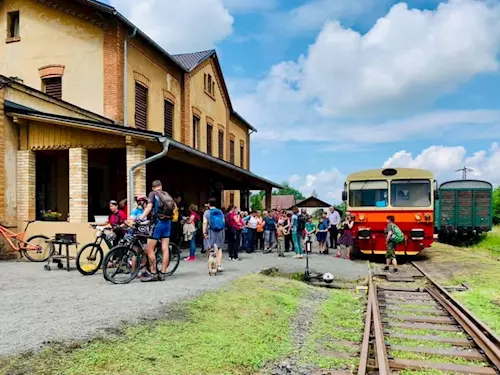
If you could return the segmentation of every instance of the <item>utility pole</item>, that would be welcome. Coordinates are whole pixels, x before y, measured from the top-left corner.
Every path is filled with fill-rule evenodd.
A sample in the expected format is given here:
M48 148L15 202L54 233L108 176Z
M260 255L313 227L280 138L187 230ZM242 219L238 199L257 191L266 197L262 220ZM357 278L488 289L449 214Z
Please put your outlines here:
M462 179L465 180L467 179L467 173L470 172L474 172L474 170L465 166L464 167L455 171L456 172L462 172Z

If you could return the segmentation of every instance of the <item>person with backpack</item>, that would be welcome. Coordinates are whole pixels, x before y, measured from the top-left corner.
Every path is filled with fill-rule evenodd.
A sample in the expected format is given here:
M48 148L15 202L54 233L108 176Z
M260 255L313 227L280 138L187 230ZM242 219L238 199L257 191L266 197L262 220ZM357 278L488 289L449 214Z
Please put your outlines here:
M153 224L152 233L147 242L147 252L151 273L145 274L141 277L141 281L145 282L156 281L164 281L166 271L169 261L169 246L172 224L172 218L174 214L175 204L171 196L166 192L162 190L162 182L156 179L152 184L152 190L148 196L148 203L140 219L143 220L151 214ZM161 271L157 270L155 249L158 241L161 241L161 245L163 257L162 262L162 267Z
M208 202L209 209L205 211L203 218L203 229L204 237L208 240L208 244L211 250L213 248L216 253L218 269L219 272L223 271L222 262L222 250L225 240L224 233L225 235L225 224L224 215L222 211L216 207L216 198L210 198Z
M386 265L384 270L389 271L389 266L392 262L394 268L394 272L398 272L396 256L395 251L396 245L404 241L404 236L400 228L395 224L395 220L394 216L387 216L386 241L387 245L386 256Z

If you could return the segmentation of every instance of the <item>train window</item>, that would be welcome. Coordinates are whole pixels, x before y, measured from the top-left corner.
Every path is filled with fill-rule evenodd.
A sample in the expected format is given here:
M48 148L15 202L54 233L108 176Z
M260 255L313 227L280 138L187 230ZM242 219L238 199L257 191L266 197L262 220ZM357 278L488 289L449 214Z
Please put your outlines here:
M429 180L393 180L391 183L391 206L396 207L429 207L431 204L431 184Z
M349 205L352 207L387 207L388 187L388 181L356 181L349 184Z

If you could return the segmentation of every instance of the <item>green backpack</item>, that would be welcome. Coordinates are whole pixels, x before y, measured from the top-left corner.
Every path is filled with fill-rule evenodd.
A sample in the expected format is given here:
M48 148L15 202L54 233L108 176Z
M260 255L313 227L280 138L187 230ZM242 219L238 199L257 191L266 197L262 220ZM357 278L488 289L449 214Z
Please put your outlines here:
M404 236L401 230L397 225L393 224L392 225L392 232L393 232L392 236L392 240L397 244L402 243L404 240Z

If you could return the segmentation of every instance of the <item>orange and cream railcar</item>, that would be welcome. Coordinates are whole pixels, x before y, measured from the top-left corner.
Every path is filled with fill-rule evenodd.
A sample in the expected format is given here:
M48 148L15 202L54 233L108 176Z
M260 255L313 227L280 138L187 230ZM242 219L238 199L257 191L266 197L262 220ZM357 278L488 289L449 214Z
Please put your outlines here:
M351 174L347 178L343 195L343 199L346 203L347 211L354 215L355 224L353 228L354 247L366 254L386 254L385 231L387 224L386 219L388 215L392 215L405 236L404 242L396 246L396 255L415 255L433 243L434 227L434 208L436 185L433 175L430 171L406 168L388 168L363 171Z

